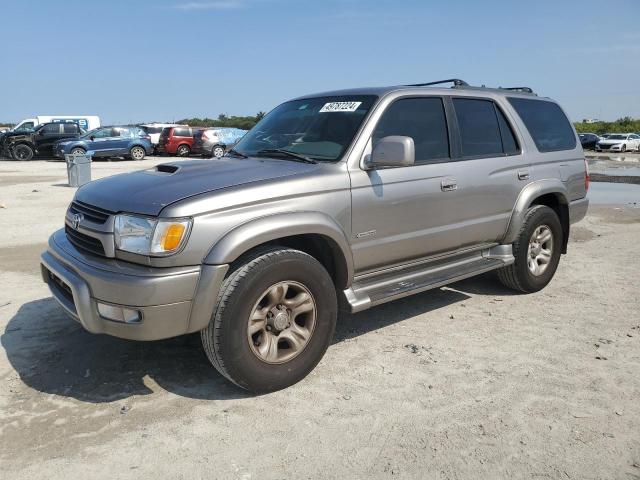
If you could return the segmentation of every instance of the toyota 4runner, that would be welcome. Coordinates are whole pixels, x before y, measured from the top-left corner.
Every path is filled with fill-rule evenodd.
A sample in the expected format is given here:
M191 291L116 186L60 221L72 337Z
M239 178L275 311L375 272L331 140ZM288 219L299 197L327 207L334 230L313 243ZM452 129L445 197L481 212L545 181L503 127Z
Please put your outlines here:
M68 209L64 228L54 233L42 258L42 276L60 305L88 331L137 340L155 340L198 331L211 364L238 386L257 392L278 390L301 380L317 365L332 340L340 305L355 312L495 269L502 283L520 292L535 292L546 286L554 275L562 253L566 253L570 224L586 216L589 178L580 141L562 109L552 100L536 96L529 88L474 88L459 80L414 85L344 90L305 96L280 105L268 114L218 162L181 161L94 181L79 189ZM451 89L432 86L452 82Z

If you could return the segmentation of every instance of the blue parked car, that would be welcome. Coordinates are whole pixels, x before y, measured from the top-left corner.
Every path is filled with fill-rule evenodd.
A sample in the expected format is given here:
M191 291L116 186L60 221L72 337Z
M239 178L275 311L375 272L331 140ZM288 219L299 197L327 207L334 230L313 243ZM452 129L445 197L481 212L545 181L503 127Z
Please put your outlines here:
M94 152L94 157L123 157L141 161L145 156L153 153L153 146L149 135L139 127L116 126L114 127L101 127L90 131L76 139L68 141L58 141L53 148L55 156L64 158L64 154L83 154L89 151Z

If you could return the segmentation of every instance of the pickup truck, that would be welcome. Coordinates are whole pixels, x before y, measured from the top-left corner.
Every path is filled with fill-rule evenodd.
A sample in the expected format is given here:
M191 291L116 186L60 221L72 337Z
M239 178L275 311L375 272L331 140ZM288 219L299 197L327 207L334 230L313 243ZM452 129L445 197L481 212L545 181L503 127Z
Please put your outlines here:
M314 368L330 345L340 310L356 312L492 270L506 286L523 293L537 292L550 282L567 247L570 225L586 216L589 179L580 140L558 103L536 95L528 88L477 88L453 78L451 88L436 87L438 83L343 90L303 96L276 107L217 162L176 161L147 170L100 179L81 187L67 210L64 228L54 233L41 259L42 277L64 310L90 332L150 341L199 331L205 352L215 368L238 386L256 392L274 391L295 384Z
M55 143L62 140L69 140L78 137L83 131L77 123L66 122L62 123L53 122L38 125L34 130L28 131L23 131L7 132L0 137L0 151L3 155L16 160L30 160L37 156L45 156L52 157L54 153L53 148Z

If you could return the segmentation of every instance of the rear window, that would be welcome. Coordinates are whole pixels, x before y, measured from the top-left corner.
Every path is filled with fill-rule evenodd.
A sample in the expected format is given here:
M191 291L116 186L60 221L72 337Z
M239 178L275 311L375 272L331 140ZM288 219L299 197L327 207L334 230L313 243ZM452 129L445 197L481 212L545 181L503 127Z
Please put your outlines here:
M191 136L191 132L189 128L174 128L173 136L185 137L189 137Z
M548 152L566 150L573 150L576 146L576 140L574 132L566 116L558 105L552 102L520 98L508 98L509 101L520 117L529 131L536 145L537 149L541 152Z

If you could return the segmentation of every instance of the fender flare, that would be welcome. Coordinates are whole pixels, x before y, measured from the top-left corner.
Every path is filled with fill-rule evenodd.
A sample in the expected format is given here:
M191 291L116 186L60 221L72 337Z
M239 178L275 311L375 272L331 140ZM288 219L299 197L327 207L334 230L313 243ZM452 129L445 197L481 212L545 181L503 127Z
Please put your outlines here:
M333 255L340 254L344 263L347 284L351 283L354 273L352 253L347 237L338 223L326 214L318 212L309 212L304 211L269 215L251 220L236 227L228 232L212 246L202 263L214 265L229 264L249 250L260 245L279 238L313 234L325 237L336 247L338 251L332 251Z
M555 194L561 204L568 205L567 194L567 190L563 183L558 179L549 178L535 181L528 184L521 191L512 212L505 236L504 236L500 243L509 244L515 241L518 233L521 229L526 211L535 199L543 195L550 194Z

